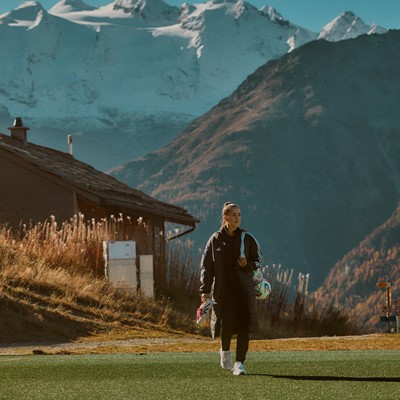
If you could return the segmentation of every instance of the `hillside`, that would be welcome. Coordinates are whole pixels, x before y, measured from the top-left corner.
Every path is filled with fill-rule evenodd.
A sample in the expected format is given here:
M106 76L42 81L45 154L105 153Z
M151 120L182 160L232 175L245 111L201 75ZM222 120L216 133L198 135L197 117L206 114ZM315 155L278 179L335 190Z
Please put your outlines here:
M67 250L63 252L49 241L40 244L37 236L23 242L14 239L8 230L0 228L0 343L39 342L70 342L84 337L123 338L145 338L169 336L179 333L183 335L196 332L193 319L171 308L167 302L162 300L153 300L118 292L100 275L89 268L90 263L94 263L93 247L87 244L75 245L71 250L69 242L60 246Z
M332 269L323 284L317 291L317 302L326 306L333 305L340 305L357 319L367 332L386 328L386 325L379 322L379 317L385 315L383 311L386 300L386 290L376 287L378 281L390 281L392 289L392 300L400 300L400 206L386 222L377 228L356 247L343 257ZM393 305L392 316L396 309Z
M185 132L159 151L129 163L113 172L117 178L160 199L183 206L203 221L191 237L196 241L195 247L203 247L208 236L217 228L222 204L227 200L239 203L242 207L243 225L258 237L262 245L267 262L280 262L299 271L311 273L311 284L315 289L328 274L330 268L370 232L388 218L400 199L400 170L398 94L400 90L400 60L395 56L400 50L400 32L392 31L382 35L361 36L356 39L332 43L321 40L309 43L279 59L269 62L247 78L234 93L191 124Z

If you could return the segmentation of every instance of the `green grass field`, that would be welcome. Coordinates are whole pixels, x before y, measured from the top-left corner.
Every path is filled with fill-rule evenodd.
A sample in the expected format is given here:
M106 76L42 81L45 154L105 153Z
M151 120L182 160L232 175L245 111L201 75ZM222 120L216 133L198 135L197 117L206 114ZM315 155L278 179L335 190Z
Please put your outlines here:
M121 355L78 355L10 356L0 356L0 400L64 399L95 400L136 399L144 400L151 399L228 399L271 399L276 400L295 399L358 399L369 400L395 399L400 397L400 351L336 351L326 352L305 352L249 353L246 364L251 376L235 376L219 367L219 355L214 353L166 353L142 355L127 354Z

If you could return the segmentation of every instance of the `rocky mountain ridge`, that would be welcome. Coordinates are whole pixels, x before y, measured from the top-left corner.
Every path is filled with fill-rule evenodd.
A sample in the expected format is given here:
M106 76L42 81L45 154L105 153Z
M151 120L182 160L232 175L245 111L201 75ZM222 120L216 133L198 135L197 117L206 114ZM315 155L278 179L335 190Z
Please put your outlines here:
M129 163L113 172L116 177L160 199L183 206L203 221L192 236L198 247L202 247L210 233L217 229L223 202L234 201L242 206L243 225L259 238L268 262L280 262L299 271L311 273L311 283L314 288L323 281L332 266L374 229L389 217L400 201L400 118L398 112L400 86L399 61L395 55L399 52L400 32L392 31L382 35L361 36L356 39L341 42L313 41L290 53L261 67L244 81L235 92L194 122L170 144L156 152Z

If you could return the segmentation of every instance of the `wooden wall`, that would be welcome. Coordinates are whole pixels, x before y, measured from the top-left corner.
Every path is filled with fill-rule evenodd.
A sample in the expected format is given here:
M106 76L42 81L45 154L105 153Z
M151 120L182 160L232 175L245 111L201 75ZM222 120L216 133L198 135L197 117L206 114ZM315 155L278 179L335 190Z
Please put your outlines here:
M17 228L21 221L27 224L31 221L34 222L42 222L54 215L57 221L63 221L68 219L76 213L76 207L75 194L54 182L53 182L8 158L0 157L0 224L8 224Z

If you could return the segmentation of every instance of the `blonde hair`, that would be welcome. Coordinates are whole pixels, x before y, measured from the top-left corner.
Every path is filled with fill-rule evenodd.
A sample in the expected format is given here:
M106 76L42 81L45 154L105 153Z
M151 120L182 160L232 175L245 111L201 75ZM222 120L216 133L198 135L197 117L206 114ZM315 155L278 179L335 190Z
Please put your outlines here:
M240 208L237 204L229 202L225 202L222 209L221 224L221 228L223 228L224 227L226 223L223 216L228 215L229 211L233 208Z

